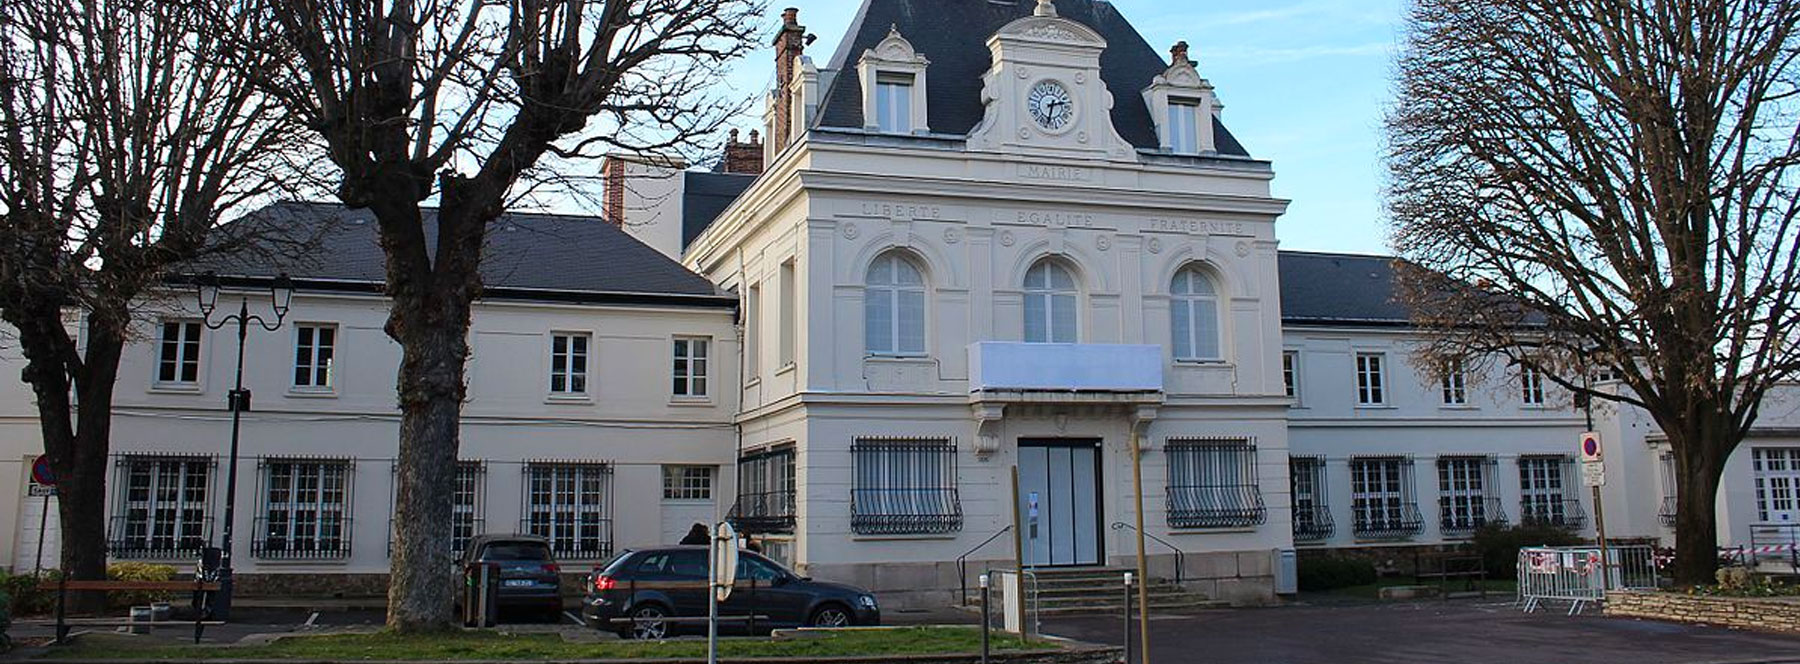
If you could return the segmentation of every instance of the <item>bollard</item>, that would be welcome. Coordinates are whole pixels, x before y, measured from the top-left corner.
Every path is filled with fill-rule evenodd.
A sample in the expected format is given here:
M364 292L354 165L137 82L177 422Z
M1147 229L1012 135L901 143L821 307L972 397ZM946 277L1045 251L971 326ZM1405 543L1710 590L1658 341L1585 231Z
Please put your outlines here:
M1132 572L1125 572L1123 576L1125 601L1124 608L1124 663L1130 664L1132 656L1132 638L1133 588L1134 576Z
M990 581L988 573L980 575L979 581L981 596L981 615L982 621L981 637L982 641L981 664L988 664L990 655L990 638L991 622L989 610L990 594Z

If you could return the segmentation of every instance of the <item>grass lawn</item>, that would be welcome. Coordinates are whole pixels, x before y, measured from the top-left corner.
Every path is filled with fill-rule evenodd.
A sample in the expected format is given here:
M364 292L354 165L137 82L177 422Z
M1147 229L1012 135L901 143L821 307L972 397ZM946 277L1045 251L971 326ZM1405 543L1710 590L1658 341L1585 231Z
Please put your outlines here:
M1328 594L1369 599L1377 599L1381 588L1400 586L1422 586L1439 587L1439 580L1429 579L1418 581L1406 578L1391 578L1381 580L1373 584L1360 585L1332 590ZM1504 580L1488 579L1486 583L1486 588L1490 596L1499 595L1511 595L1516 593L1516 582L1512 580ZM1449 582L1444 587L1447 592L1455 593L1471 592L1467 581L1456 579ZM1480 586L1476 586L1475 591L1479 591Z
M285 638L266 646L146 646L126 636L87 635L71 647L52 650L52 658L185 661L216 659L250 659L330 661L397 660L532 660L703 658L707 650L704 640L657 642L611 641L596 643L569 643L554 635L504 635L491 632L461 632L435 636L404 636L386 634L315 636ZM980 651L980 632L973 628L917 628L889 630L852 630L816 638L775 640L761 639L721 639L721 656L738 657L829 657L969 653ZM994 650L1021 650L1026 647L1018 637L993 634ZM1033 648L1055 648L1051 644L1039 642Z

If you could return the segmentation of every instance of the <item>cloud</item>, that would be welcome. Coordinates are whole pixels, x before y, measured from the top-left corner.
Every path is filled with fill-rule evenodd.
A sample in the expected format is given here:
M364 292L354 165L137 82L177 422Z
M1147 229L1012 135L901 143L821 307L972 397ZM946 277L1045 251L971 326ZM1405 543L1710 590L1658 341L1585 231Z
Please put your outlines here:
M1290 48L1225 48L1202 54L1202 60L1225 60L1249 62L1255 64L1278 64L1327 57L1359 57L1382 56L1390 54L1396 46L1390 42L1373 42L1356 45L1320 45Z

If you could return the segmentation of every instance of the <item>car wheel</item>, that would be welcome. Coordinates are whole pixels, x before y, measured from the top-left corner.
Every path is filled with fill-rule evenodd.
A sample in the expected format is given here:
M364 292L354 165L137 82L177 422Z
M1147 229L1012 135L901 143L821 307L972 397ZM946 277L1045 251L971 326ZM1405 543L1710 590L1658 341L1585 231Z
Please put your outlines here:
M836 605L828 605L815 611L808 622L808 627L823 628L839 628L852 626L855 622L848 610Z
M662 640L668 636L670 625L665 619L669 615L662 607L652 604L647 604L638 607L630 613L633 619L628 632L630 638L641 640Z

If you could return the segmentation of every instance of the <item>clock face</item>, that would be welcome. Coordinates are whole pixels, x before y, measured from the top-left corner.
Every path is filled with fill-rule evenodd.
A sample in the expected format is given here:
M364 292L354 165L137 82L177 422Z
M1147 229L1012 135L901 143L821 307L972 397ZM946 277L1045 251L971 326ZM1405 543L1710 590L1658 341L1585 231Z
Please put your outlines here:
M1044 81L1035 85L1030 91L1027 98L1028 109L1035 122L1041 127L1048 130L1060 130L1068 126L1072 121L1074 112L1074 102L1069 92L1061 84L1054 81Z

